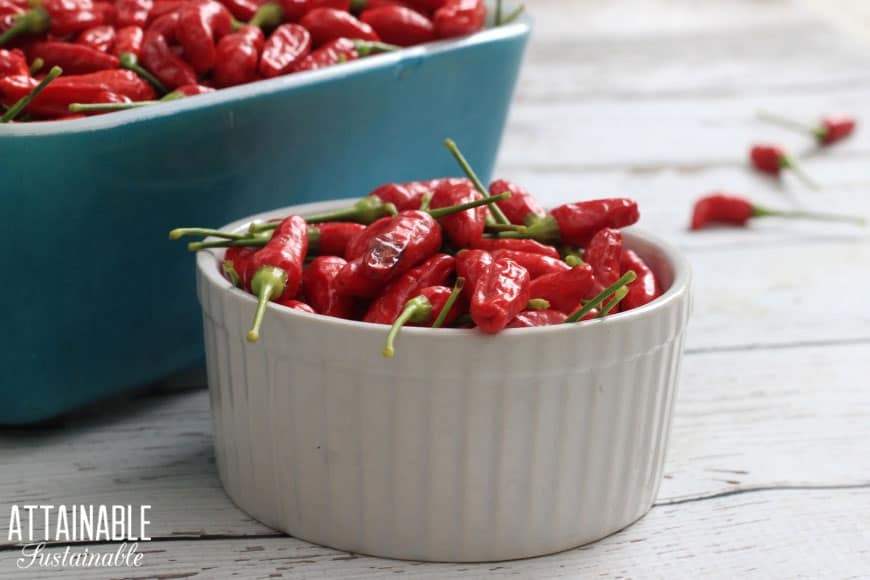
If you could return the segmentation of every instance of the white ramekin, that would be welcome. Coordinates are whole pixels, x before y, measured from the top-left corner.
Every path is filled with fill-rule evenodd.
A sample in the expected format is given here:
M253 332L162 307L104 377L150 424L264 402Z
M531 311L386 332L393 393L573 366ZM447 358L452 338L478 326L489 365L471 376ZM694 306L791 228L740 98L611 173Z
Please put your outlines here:
M660 483L686 325L691 307L689 266L674 249L645 234L628 229L625 242L651 265L667 292L645 307L597 321L532 329L516 329L491 337L467 330L403 329L394 360L382 357L386 327L317 316L270 305L258 344L244 340L255 309L255 298L232 287L219 273L221 252L200 252L197 263L199 296L203 310L209 382L219 473L227 493L242 510L269 526L308 541L352 552L404 559L459 562L515 559L557 552L599 539L634 522L649 510ZM329 202L282 209L243 220L224 228L236 232L253 219L310 213L348 204Z

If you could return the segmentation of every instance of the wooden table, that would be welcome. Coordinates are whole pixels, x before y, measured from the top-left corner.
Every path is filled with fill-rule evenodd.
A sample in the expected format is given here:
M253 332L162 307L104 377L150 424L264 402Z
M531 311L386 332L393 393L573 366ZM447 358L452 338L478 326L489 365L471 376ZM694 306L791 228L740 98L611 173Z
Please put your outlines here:
M535 0L532 5L537 27L502 152L499 174L524 183L549 204L575 198L631 195L641 201L643 227L675 242L688 254L694 268L696 298L663 486L653 510L635 525L596 544L544 558L496 564L454 565L391 561L338 552L283 536L251 520L226 499L215 473L207 393L200 389L151 393L99 407L56 428L0 432L0 521L6 522L11 503L151 504L151 543L142 543L143 568L67 570L67 576L89 578L372 578L400 574L417 577L653 577L870 578L870 241L867 230L771 220L744 231L720 230L691 235L685 228L693 198L719 188L748 193L769 206L814 208L870 215L870 50L858 26L846 26L836 2L637 0ZM823 112L849 111L863 116L864 126L847 144L815 152L803 138L757 122L753 114L761 107L811 120ZM779 184L748 171L745 153L751 141L772 139L794 149L825 190L811 193L788 176ZM0 577L12 577L20 550L0 534Z

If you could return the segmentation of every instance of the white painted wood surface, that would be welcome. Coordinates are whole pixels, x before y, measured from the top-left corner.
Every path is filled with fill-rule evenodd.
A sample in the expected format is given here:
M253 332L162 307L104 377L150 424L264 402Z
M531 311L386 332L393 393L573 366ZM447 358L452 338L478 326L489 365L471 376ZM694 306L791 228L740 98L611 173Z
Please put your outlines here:
M870 305L870 230L768 220L744 231L718 230L693 235L685 231L692 200L704 192L723 188L746 193L772 207L798 206L870 215L870 132L863 127L851 141L822 152L812 151L800 137L756 122L753 113L763 107L810 119L824 112L848 111L870 122L870 39L862 38L859 25L840 29L837 17L797 0L692 2L684 0L537 0L530 6L538 25L502 151L499 173L525 184L549 204L580 197L631 195L642 203L642 226L686 250L695 270L696 297L665 476L655 509L638 524L597 544L545 558L498 564L456 566L389 561L344 554L276 534L236 509L222 491L214 468L207 394L203 391L152 393L107 404L48 429L0 431L0 519L4 527L11 503L152 504L150 535L142 569L68 570L56 576L90 578L377 578L399 573L421 577L645 577L870 578ZM780 185L748 172L744 159L750 141L775 140L795 150L825 190L811 193L787 177ZM0 578L13 577L20 551L0 532ZM113 546L93 545L92 551L110 551ZM46 577L45 571L20 577Z

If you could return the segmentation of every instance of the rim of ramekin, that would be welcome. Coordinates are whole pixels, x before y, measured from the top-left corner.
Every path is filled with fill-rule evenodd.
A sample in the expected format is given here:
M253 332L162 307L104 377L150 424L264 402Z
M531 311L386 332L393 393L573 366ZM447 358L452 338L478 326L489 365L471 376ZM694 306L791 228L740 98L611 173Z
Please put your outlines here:
M691 269L687 260L676 247L643 230L632 227L625 230L627 236L642 240L658 249L670 265L673 275L671 286L658 298L644 306L598 319L577 322L571 325L563 324L540 327L505 329L496 336L504 338L525 337L532 335L567 333L580 329L601 325L611 328L618 328L654 316L688 293L691 281ZM349 320L304 312L269 303L267 316L275 320L298 322L306 322L359 331L369 331L383 339L385 325ZM304 215L349 206L353 199L341 199L290 206L256 214L228 224L220 229L229 232L243 231L252 221L261 221L294 214ZM256 305L256 297L235 287L223 276L218 267L217 250L203 250L198 253L196 262L198 272L208 284L227 294L234 300ZM407 327L402 330L403 337L424 336L428 338L447 337L454 339L460 337L493 338L474 329L436 329L416 327Z
M171 116L196 109L245 100L254 97L316 84L329 80L354 77L373 69L397 65L405 61L410 61L508 38L528 35L533 21L526 13L519 18L510 24L486 29L465 37L444 40L406 48L394 52L375 55L333 67L278 77L198 95L195 99L182 99L140 108L72 120L8 124L0 125L0 138L12 136L43 136L90 132L110 129L156 118Z

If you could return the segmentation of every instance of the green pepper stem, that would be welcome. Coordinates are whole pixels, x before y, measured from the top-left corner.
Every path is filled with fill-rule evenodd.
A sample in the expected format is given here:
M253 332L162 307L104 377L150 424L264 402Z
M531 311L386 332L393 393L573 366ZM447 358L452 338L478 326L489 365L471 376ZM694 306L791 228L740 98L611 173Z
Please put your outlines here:
M16 16L15 20L12 26L0 35L0 46L1 46L21 35L30 33L37 34L47 31L50 26L50 16L41 6L34 6L29 10Z
M353 221L365 224L370 224L377 220L390 214L391 209L395 211L395 206L387 207L392 204L385 204L378 196L368 196L361 199L350 207L304 217L307 223L317 223L339 221ZM262 230L273 229L279 224L276 222L271 222L262 225Z
M811 190L818 191L820 188L813 178L810 177L794 159L794 158L788 155L785 155L780 158L780 166L785 169L789 170L806 186Z
M565 256L564 260L568 265L572 267L572 268L583 264L584 262L580 256L575 254L569 254Z
M623 286L615 292L612 299L604 305L601 311L597 316L597 318L604 318L628 295L629 289L627 286Z
M510 224L501 224L494 223L490 224L487 224L486 229L491 232L497 232L514 231L523 232L527 230L527 226L522 225Z
M528 310L547 310L551 308L551 304L548 300L540 298L534 298L528 301L526 308Z
M451 139L446 139L444 143L445 146L457 162L463 171L474 186L484 197L488 197L489 193L455 142ZM509 220L497 205L492 205L490 209L497 223L505 225L510 224Z
M84 113L89 112L102 112L128 110L156 104L158 104L162 101L150 100L142 101L119 103L71 103L68 108L70 112L76 113L80 112Z
M858 226L862 226L866 225L866 219L862 217L849 215L814 212L797 210L791 210L787 211L781 210L775 210L759 206L753 206L753 217L776 217L790 219L802 219L820 221L850 223Z
M564 323L573 323L581 320L584 316L597 307L608 298L615 293L622 287L634 281L637 277L635 271L628 271L615 282L609 286L566 319Z
M271 231L266 231L251 235L250 234L240 239L221 240L210 242L190 242L187 247L189 251L194 252L205 249L239 247L262 247L266 245L271 238ZM320 236L320 231L316 228L308 228L309 254L317 253Z
M264 266L257 271L251 281L251 290L258 298L257 308L251 330L248 332L246 337L248 342L257 342L259 339L259 333L266 307L269 301L283 293L287 282L287 274L283 269L270 266Z
M760 120L799 132L816 136L817 132L817 128L809 125L781 115L767 111L762 110L755 113Z
M367 4L367 0L351 0L350 7L351 12L355 14L359 14L365 9Z
M169 92L166 86L150 72L138 63L138 59L135 54L128 52L124 52L119 56L120 66L125 69L130 70L134 72L152 85L161 95L165 95Z
M489 205L492 208L496 202L510 198L511 193L505 193L495 196L487 197L469 202L452 206L427 210L432 217L437 219L449 215L477 207Z
M386 52L393 52L401 49L401 47L394 45L381 42L368 41L357 39L351 39L360 58L374 54L378 54Z
M421 295L409 300L406 304L402 312L394 322L388 334L386 344L382 354L388 358L392 358L395 354L394 344L398 333L407 322L426 323L431 317L433 307L427 296Z
M496 0L496 7L494 21L495 26L499 26L502 24L503 16L503 0Z
M466 281L465 277L458 277L452 291L431 327L434 328L441 328L443 325L449 313L453 308L463 289Z
M515 9L506 17L502 20L501 25L505 25L510 24L516 20L522 15L525 10L525 5L521 5Z
M553 216L547 216L537 220L522 231L507 231L498 233L497 237L501 238L518 239L533 239L543 243L557 243L561 237L561 233L557 222Z
M242 234L227 232L220 230L205 228L197 228L177 228L169 231L169 240L177 240L182 237L191 236L216 237L231 240L241 240L249 236Z
M36 75L45 65L45 61L40 57L36 57L32 62L29 67L30 72L31 76Z
M431 203L432 195L427 193L421 197L421 200L419 210L422 211L428 211Z
M43 80L26 95L13 104L0 118L0 123L8 123L14 120L17 115L28 105L54 80L62 74L62 70L59 66L54 66Z
M247 25L262 28L273 28L278 26L283 21L283 10L278 4L270 2L260 6L255 13ZM245 24L239 23L241 28ZM236 27L234 30L238 30Z

